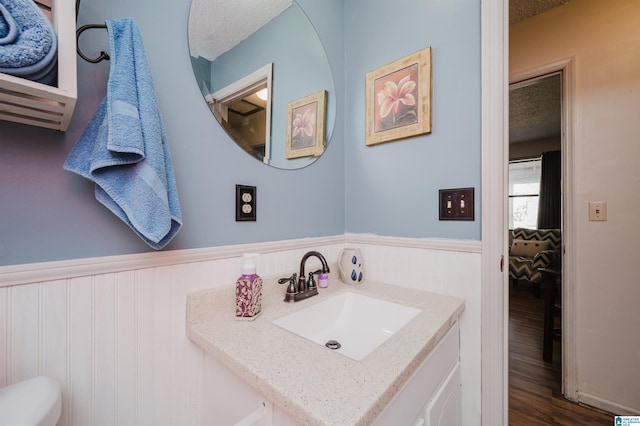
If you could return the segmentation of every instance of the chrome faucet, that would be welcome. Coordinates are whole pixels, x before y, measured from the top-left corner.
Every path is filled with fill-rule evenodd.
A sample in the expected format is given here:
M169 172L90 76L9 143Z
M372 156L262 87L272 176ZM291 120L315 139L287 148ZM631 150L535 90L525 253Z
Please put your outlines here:
M330 272L330 269L323 255L316 251L309 251L301 258L299 276L294 272L291 277L278 279L278 283L282 284L287 283L289 284L286 292L284 301L289 302L294 302L308 298L318 294L317 286L314 277L315 274L325 274ZM315 257L319 259L322 265L322 268L312 272L309 272L308 280L305 280L305 265L309 257Z

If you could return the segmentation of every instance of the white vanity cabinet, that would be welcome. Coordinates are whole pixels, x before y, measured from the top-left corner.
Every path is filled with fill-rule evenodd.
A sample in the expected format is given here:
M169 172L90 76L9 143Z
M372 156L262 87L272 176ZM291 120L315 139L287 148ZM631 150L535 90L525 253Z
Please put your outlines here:
M460 399L461 385L459 355L459 329L457 321L433 351L422 363L375 421L373 426L387 426L391 425L408 426L451 426L460 425L461 413ZM300 426L289 415L269 402L265 399L258 410L234 426L265 426L269 425L288 426Z
M253 322L246 322L234 320L235 288L218 289L189 294L187 298L187 336L237 376L238 380L228 381L228 375L221 371L203 380L221 398L208 417L215 419L226 413L236 426L273 425L283 426L312 425L350 426L357 425L401 426L426 425L459 425L461 407L460 343L458 319L464 308L464 301L459 298L368 281L366 286L350 286L335 280L320 295L318 301L351 292L419 309L420 313L378 347L359 361L338 353L333 353L322 345L303 338L276 325L274 321L314 303L308 300L295 305L282 302L282 288L274 283L263 285L263 314ZM247 397L232 397L233 401L245 401L249 403L232 411L229 403L230 389L235 381L244 381L252 390L247 392Z
M455 425L460 425L460 397L461 387L459 353L459 329L457 321L427 358L421 364L373 424L377 426L398 425L416 426Z

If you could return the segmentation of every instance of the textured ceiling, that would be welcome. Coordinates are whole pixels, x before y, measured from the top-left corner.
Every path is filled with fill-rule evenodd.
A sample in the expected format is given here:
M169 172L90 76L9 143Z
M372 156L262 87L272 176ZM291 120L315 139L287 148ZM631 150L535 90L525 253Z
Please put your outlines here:
M201 56L211 60L230 49L265 24L275 17L292 4L293 0L192 0L189 22L189 42L192 56ZM513 24L568 2L570 0L509 0L509 22Z
M547 138L560 137L561 133L561 84L559 75L536 81L532 84L510 90L509 105L509 143L516 143ZM559 6L566 4L570 0L509 0L509 18L510 24L515 24Z
M509 20L510 24L516 23L536 15L547 11L553 8L569 2L569 0L509 0Z
M561 87L560 74L539 80L529 85L510 90L509 101L509 143L515 143L561 136Z
M211 60L230 49L277 16L292 4L292 0L192 0L189 18L189 38L190 54L195 57L200 56Z

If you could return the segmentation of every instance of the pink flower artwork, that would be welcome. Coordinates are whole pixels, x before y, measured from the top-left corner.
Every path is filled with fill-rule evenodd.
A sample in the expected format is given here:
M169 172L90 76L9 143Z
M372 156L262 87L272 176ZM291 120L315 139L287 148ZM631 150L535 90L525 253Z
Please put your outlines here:
M393 128L415 123L418 121L416 102L418 88L417 79L417 66L413 65L379 78L375 81L376 104L375 125L375 131L384 131Z
M289 160L307 157L314 157L322 154L325 146L325 131L327 90L322 90L288 102L287 115L285 158Z
M418 51L370 71L366 75L366 145L370 146L383 143L431 133L431 47L426 47Z
M316 103L312 103L300 107L293 111L294 118L292 122L292 149L298 149L313 146L315 141L316 115L315 110L316 112L317 107Z

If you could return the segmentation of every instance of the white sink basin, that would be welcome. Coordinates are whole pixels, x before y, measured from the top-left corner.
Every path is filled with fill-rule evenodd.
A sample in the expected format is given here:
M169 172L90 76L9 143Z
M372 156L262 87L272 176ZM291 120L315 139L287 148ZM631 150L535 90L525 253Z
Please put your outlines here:
M395 333L422 311L410 307L351 292L345 292L273 321L274 324L311 341L324 346L330 341L336 341L340 344L340 348L335 350L355 360L361 360Z

